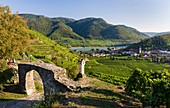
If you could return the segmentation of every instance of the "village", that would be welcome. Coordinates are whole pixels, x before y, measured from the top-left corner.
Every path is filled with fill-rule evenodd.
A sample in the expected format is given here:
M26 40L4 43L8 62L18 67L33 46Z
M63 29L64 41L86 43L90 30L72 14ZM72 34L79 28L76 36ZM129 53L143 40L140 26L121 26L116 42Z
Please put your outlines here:
M108 47L107 49L91 49L91 51L87 52L87 51L85 52L76 50L76 52L80 52L78 53L82 55L81 56L87 57L91 56L92 57L101 57L116 56L124 56L135 57L142 58L148 60L152 62L167 63L169 64L170 62L170 51L164 50L147 50L147 51L142 49L142 47L140 47L137 49L131 49L127 51L128 50L124 50L124 48L112 48Z

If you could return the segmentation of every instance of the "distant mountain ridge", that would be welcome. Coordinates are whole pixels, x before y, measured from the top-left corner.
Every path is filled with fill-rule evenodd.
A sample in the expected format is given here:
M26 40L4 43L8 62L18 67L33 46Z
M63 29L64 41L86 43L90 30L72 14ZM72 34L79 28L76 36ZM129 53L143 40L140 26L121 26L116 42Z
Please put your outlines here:
M156 36L167 35L165 34L170 34L170 31L166 32L161 32L156 35Z
M20 14L20 16L21 16L28 21L27 23L30 28L39 32L43 34L52 39L60 41L68 41L72 40L71 42L67 42L71 45L73 40L79 40L83 41L90 40L115 40L115 39L128 42L131 43L135 42L139 42L140 40L148 38L148 36L140 32L133 28L125 26L126 25L115 25L109 24L104 20L101 18L88 18L77 20L76 20L69 18L64 18L60 17L56 18L49 18L42 15L24 14Z
M166 34L170 34L170 31L166 31L168 32L142 32L145 34L151 37L156 36L165 35Z
M153 37L157 35L159 33L157 32L142 32L145 34L149 36L149 37Z

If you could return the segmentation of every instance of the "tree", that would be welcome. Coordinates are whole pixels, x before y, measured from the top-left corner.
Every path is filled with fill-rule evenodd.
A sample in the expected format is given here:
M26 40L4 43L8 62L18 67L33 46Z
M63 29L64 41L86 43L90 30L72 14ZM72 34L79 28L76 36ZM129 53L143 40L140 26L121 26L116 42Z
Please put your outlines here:
M109 47L106 49L109 51L113 50Z
M97 48L96 51L97 52L101 51Z
M12 14L10 8L7 6L0 6L0 59L2 59L10 57L15 57L19 55L19 53L25 51L28 45L28 43L29 33L27 32L28 28L26 22L16 13L17 14Z

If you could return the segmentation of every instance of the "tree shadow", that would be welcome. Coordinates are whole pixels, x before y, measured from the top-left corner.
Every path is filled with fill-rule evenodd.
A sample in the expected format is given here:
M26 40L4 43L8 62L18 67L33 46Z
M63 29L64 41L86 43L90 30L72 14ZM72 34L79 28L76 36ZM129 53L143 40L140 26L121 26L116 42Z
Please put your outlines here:
M82 88L81 91L81 92L84 91L90 91L98 94L102 94L106 96L113 96L117 97L121 99L125 99L128 97L124 96L126 95L122 93L118 93L110 90L102 89L98 89L90 87L84 87L86 88Z
M97 96L92 96L87 94L78 96L79 97L73 96L68 96L64 95L60 96L57 100L62 104L68 106L70 102L71 102L78 105L83 106L83 105L95 107L102 108L141 108L141 104L138 102L136 102L131 98L122 93L123 94L115 92L110 90L102 89L98 89L90 87L86 87L81 89L80 94L84 94L83 93L88 91L89 92L96 93L96 95L101 94L105 95L101 97L99 96L101 95ZM107 96L110 98L105 98L105 96Z
M0 107L3 108L33 108L36 104L40 102L41 101L35 100L14 100L6 99L2 101L0 101Z
M123 92L115 92L111 90L103 89L98 89L90 87L86 87L82 88L80 92L85 91L90 91L98 94L102 94L106 96L111 96L118 97L120 99L124 99L125 101L125 99L129 100L136 101L136 100L130 97ZM121 89L122 89L122 88L121 87Z
M128 98L124 95L123 94L114 92L110 90L102 89L93 89L92 92L105 95L108 96L112 96L116 97L120 99L126 99Z
M112 99L117 100L119 100L119 103L122 103L124 107L125 106L130 107L134 106L138 106L139 107L141 105L140 102L133 98L129 96L122 92L115 92L110 90L102 89L93 89L92 92L105 95L106 96L110 96L115 97Z
M10 101L15 99L4 99L0 98L0 103L4 101Z
M3 91L6 92L14 93L19 94L23 94L19 89L19 87L20 89L19 84L6 84L2 87L4 87Z
M19 85L20 84L4 84L3 87L3 91L0 92L0 102L9 101L16 100L17 99L26 97L28 95L25 93L21 92L19 88L20 88Z
M117 108L121 108L121 106L114 101L115 100L102 98L87 97L79 97L80 101L81 99L81 104L80 105L82 105L82 104L85 105L97 107L104 108L115 108L113 107Z
M121 108L121 106L115 102L113 102L115 101L111 99L97 98L88 96L84 97L74 97L70 96L69 98L64 97L66 96L61 96L58 100L60 104L61 104L65 106L69 106L69 103L73 103L81 106L85 105L90 107L90 106L94 107L103 108ZM74 107L73 105L72 107Z

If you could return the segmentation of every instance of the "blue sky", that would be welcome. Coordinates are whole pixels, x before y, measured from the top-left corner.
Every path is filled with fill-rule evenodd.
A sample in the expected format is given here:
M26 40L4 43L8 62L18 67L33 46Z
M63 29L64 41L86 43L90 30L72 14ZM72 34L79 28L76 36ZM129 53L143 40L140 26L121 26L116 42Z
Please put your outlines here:
M50 17L67 17L75 19L80 19L88 17L93 17L102 18L108 22L109 23L115 25L121 24L129 26L135 28L140 31L145 32L159 32L170 31L170 0L1 0L0 5L7 5L11 8L13 13L17 12L22 13L29 13L33 14L44 15Z

